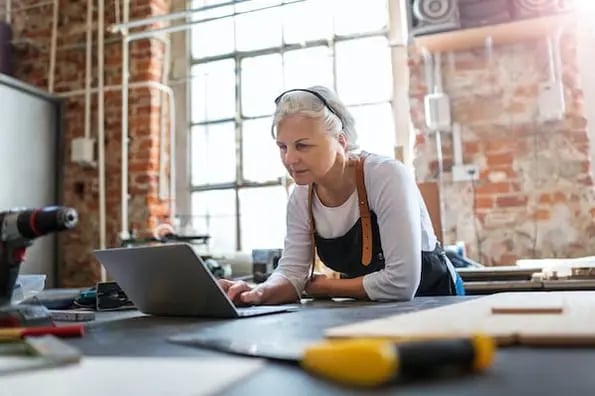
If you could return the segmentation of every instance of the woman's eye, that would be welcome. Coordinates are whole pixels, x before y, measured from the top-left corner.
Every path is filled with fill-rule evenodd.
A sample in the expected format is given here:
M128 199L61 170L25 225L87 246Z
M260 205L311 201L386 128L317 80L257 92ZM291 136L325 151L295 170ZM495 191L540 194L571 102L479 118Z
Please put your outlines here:
M307 148L307 145L301 143L297 143L299 144L296 144L296 149L301 150Z
M279 147L280 151L284 151L282 152L286 151L287 147L286 149L286 146L282 145L277 146Z

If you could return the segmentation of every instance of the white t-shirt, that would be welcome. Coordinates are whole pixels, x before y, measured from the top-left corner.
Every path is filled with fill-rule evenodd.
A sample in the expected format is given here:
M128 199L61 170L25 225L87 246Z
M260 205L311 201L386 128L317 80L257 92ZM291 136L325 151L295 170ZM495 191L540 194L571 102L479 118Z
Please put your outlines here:
M421 251L433 251L437 242L429 215L412 173L400 162L390 158L369 153L364 163L364 176L369 208L376 213L385 263L385 269L363 276L363 286L370 300L409 300L413 298L418 288L421 276ZM290 197L287 208L287 233L283 255L272 277L284 276L294 287L300 296L308 277L311 261L310 223L308 205L308 185L297 185ZM339 207L325 207L314 193L313 212L317 233L324 238L337 238L343 236L350 230L360 217L356 191Z

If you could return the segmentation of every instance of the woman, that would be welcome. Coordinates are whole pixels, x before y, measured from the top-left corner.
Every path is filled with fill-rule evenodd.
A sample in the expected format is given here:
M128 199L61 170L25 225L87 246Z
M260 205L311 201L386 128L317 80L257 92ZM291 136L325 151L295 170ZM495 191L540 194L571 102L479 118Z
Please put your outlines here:
M426 207L411 172L401 163L391 158L365 153L355 154L357 137L353 118L334 93L327 88L316 86L306 89L295 89L284 92L275 100L276 108L273 119L273 135L280 150L281 160L296 184L287 206L287 233L283 255L277 268L266 282L252 289L247 283L222 280L221 284L231 300L240 305L275 304L294 302L304 293L313 297L346 297L375 300L410 300L416 295L439 295L462 294L462 282L438 245ZM326 266L342 274L341 279L330 279L323 275L313 273L314 249Z

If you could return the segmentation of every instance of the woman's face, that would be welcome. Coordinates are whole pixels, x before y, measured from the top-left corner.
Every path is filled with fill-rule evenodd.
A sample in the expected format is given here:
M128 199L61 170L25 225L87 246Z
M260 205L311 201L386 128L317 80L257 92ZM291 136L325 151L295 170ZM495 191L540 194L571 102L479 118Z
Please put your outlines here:
M333 136L324 129L322 120L296 114L284 118L279 124L277 130L277 144L279 148L282 162L295 182L300 185L309 184L321 179L326 175L335 163L338 155L345 155L346 141L343 133L337 137Z

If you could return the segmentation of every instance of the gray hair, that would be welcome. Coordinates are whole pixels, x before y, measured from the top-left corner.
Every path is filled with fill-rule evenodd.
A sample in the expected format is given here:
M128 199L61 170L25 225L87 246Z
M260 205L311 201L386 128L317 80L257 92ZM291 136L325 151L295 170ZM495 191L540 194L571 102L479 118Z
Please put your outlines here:
M272 134L275 139L275 131L281 121L286 117L292 115L299 114L323 120L325 130L332 135L337 136L341 133L344 133L347 143L347 151L353 151L358 149L354 118L346 107L332 90L323 86L312 86L303 91L297 90L288 92L282 95L279 99L273 117L273 123ZM325 99L327 105L331 107L333 112L315 95L306 91L311 91L315 92Z

